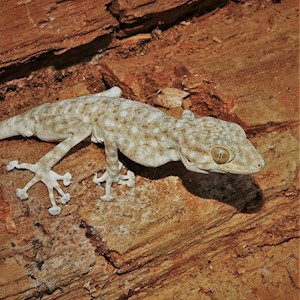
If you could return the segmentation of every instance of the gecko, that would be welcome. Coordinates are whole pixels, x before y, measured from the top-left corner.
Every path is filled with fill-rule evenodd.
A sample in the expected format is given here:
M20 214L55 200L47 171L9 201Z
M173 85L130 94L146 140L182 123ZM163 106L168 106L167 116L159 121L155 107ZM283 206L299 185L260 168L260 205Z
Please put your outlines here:
M113 183L122 184L133 188L135 184L135 174L129 169L125 175L120 173L123 166L118 157L118 150L133 161L147 167L157 167L172 161L181 161L188 171L206 174L210 172L238 174L254 174L264 169L265 161L247 137L245 132L240 125L211 117L197 117L189 110L184 110L181 119L177 119L150 105L136 101L122 98L122 92L119 87L115 86L110 89L99 93L63 100L53 103L46 103L23 113L0 122L0 140L20 135L24 137L36 136L40 140L48 142L59 142L54 148L33 164L10 161L7 165L7 172L16 169L27 169L36 175L21 189L16 188L16 195L22 200L28 199L27 191L36 183L40 181L47 187L51 204L48 212L53 216L61 214L61 207L56 203L55 190L60 197L60 204L65 205L70 201L70 194L63 191L58 182L60 179L65 187L71 183L72 175L67 171L63 176L51 170L74 146L87 139L94 143L104 143L106 163L105 171L99 178L96 172L92 181L100 186L102 182L105 186L105 194L100 198L104 201L110 201L114 199L111 189Z

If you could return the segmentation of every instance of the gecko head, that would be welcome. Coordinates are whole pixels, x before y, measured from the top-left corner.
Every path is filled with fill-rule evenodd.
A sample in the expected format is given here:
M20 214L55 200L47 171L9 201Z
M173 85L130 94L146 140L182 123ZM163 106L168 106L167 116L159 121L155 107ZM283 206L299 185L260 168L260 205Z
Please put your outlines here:
M224 121L210 117L204 117L185 123L179 123L179 132L178 136L179 142L179 156L186 168L191 171L202 173L213 172L239 174L251 174L259 172L263 169L265 164L264 160L249 140L247 139L245 131L237 124Z

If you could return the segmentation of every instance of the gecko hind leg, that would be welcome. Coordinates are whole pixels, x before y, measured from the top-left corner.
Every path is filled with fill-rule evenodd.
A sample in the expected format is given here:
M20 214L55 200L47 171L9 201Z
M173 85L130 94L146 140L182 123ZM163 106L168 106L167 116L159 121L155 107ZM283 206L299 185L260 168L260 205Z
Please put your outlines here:
M67 186L71 183L72 175L68 172L63 175L60 175L51 170L53 166L59 162L65 154L69 152L73 147L90 135L91 131L89 130L85 130L69 137L61 142L34 164L26 163L20 163L17 161L11 161L7 166L7 170L10 171L14 169L25 169L29 170L36 175L27 183L23 189L17 189L16 193L19 198L23 200L28 199L27 191L36 183L40 181L44 183L48 189L51 206L47 211L53 216L60 214L61 209L56 203L53 190L56 190L61 197L59 202L62 204L67 204L70 199L70 193L64 193L60 187L57 181L62 180L64 185Z
M21 200L25 200L29 198L27 191L36 183L40 181L44 183L48 189L49 195L50 200L52 207L48 210L51 215L57 215L61 213L61 209L56 203L53 190L55 189L61 197L59 202L62 204L67 204L70 199L70 193L64 193L58 184L57 180L62 180L65 187L71 183L72 175L68 172L63 175L60 175L50 169L48 170L42 167L40 163L38 162L34 164L24 163L19 163L16 161L11 161L7 166L7 170L10 171L14 169L14 168L19 169L26 169L36 174L25 186L23 189L17 188L16 190L16 194Z

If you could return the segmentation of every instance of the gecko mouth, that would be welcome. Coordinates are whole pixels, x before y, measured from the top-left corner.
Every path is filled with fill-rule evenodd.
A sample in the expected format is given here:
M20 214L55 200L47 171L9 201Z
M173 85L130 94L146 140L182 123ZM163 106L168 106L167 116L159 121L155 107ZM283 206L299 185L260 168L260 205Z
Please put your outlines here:
M224 174L227 172L219 169L213 168L214 169L210 169L209 172L218 173Z
M264 164L257 164L257 166L244 168L234 167L235 168L230 168L214 169L210 170L213 172L222 173L228 173L240 175L249 175L254 174L259 172L264 168Z

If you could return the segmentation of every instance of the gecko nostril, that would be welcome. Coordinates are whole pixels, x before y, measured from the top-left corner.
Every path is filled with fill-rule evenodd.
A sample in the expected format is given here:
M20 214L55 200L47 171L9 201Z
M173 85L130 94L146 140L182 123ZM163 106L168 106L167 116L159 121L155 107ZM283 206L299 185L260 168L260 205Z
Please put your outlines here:
M257 164L257 167L260 169L264 167L265 163L263 162L261 162Z

